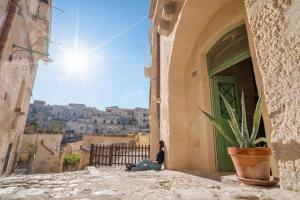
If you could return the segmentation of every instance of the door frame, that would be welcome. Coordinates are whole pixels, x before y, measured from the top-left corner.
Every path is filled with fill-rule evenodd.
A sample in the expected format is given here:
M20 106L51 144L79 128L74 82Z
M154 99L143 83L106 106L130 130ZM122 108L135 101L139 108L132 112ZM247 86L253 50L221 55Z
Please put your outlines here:
M215 111L215 99L213 82L213 76L214 76L223 71L248 58L251 58L251 54L250 49L248 38L249 36L247 31L247 27L245 27L246 29L246 34L242 37L243 39L247 38L248 48L245 48L245 49L235 53L234 56L227 58L226 60L219 64L213 65L209 65L209 61L207 56L209 55L209 51L213 49L215 44L216 44L225 36L232 31L241 26L246 26L246 23L242 23L237 26L232 28L233 29L228 30L221 35L219 37L209 49L207 50L205 55L206 61L207 72L209 80L209 84L211 109L211 113L214 117ZM213 126L213 135L214 145L215 165L215 169L218 173L219 169L219 164L217 140L217 134L215 126ZM237 99L237 104L240 104L240 100L238 96ZM225 52L225 49L221 50ZM239 112L238 115L240 115Z
M250 49L249 49L246 51L241 52L232 58L221 64L216 66L212 66L212 67L208 72L208 74L210 78L220 72L246 59L251 57L250 53Z

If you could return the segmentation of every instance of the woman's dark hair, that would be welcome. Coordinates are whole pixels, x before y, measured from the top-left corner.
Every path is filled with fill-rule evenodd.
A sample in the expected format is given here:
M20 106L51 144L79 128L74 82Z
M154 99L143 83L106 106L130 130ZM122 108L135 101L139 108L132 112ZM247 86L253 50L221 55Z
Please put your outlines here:
M160 149L164 148L164 141L163 140L159 140L159 142L158 142L160 146Z

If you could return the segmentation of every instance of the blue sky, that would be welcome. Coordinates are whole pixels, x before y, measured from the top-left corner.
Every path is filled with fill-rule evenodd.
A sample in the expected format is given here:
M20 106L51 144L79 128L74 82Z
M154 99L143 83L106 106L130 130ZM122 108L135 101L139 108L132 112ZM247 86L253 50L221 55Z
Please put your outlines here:
M47 65L40 64L38 71L33 92L32 100L43 100L50 104L84 103L88 106L94 106L102 109L108 106L133 107L148 107L149 85L149 81L143 76L143 70L145 63L149 58L149 40L148 32L150 23L147 18L150 0L54 0L54 6L60 8L66 12L59 15L59 11L53 10L52 27L52 41L50 45L49 53L54 62Z

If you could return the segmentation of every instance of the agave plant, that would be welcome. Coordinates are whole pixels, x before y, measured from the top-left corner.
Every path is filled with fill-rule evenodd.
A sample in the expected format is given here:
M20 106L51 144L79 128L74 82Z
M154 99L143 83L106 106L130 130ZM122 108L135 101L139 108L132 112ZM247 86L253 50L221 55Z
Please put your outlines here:
M225 128L221 122L221 121L213 117L204 111L200 109L202 113L204 113L208 118L215 126L218 131L230 144L234 146L238 146L241 148L254 148L256 144L261 143L259 142L264 142L268 143L267 139L262 137L257 139L256 139L259 127L261 116L261 94L259 95L259 99L257 103L253 118L253 125L252 129L251 136L249 134L246 117L246 112L244 98L244 93L242 92L241 104L242 110L242 119L241 124L239 124L238 117L236 110L232 108L230 104L222 94L220 94L221 97L225 104L227 110L229 114L230 118L228 121L229 125L231 128L233 132L236 139L236 141L230 138Z

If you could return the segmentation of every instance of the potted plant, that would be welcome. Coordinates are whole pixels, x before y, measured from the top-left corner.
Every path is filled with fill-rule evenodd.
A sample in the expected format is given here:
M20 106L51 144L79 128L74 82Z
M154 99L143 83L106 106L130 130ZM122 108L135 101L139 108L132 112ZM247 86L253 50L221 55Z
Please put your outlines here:
M79 163L80 159L80 154L78 153L73 153L73 152L69 154L64 157L64 163L65 167L70 168L71 171L76 170L77 166L75 166Z
M246 113L244 99L244 95L242 91L241 105L242 109L242 115L241 124L239 123L238 116L236 110L232 108L230 104L221 93L220 95L225 104L225 105L230 117L228 120L229 125L233 132L235 137L235 140L229 137L228 133L219 120L213 117L207 113L201 110L207 117L215 126L218 131L232 146L228 148L228 152L231 157L238 176L240 178L257 180L268 181L270 180L270 158L272 153L271 148L267 147L256 147L257 143L264 142L268 143L267 139L262 137L257 139L257 135L261 118L261 95L259 95L259 99L257 103L253 118L253 125L251 133L251 137L247 127Z

